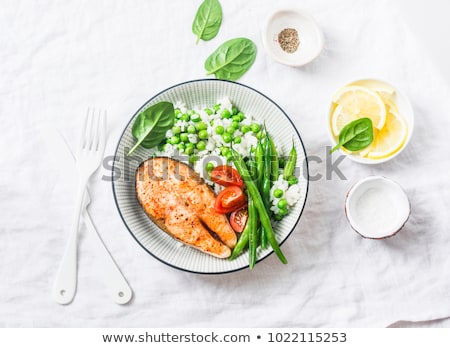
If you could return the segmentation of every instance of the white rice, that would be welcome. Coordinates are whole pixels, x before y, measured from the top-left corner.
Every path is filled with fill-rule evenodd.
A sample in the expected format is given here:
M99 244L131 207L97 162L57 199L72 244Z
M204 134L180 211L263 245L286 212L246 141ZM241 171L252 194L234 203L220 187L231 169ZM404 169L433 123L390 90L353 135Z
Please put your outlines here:
M193 165L195 171L218 193L223 189L223 187L209 180L209 176L206 170L206 165L211 161L215 166L228 164L234 167L233 163L228 163L227 159L221 155L220 147L226 147L230 148L231 143L225 143L221 135L216 134L215 130L217 126L221 126L225 129L230 126L232 122L232 118L227 119L221 117L222 111L226 109L231 111L233 106L228 97L223 97L216 102L220 104L220 108L216 112L211 115L207 114L204 107L193 109L207 126L208 139L202 140L206 142L206 149L201 151L196 149L194 154L199 158ZM279 214L278 202L282 199L287 200L288 209L297 203L300 197L300 188L298 184L289 186L288 181L283 179L282 169L278 180L274 182L270 192L271 207L270 210L275 214ZM244 134L238 129L234 132L233 137L240 137L242 141L238 144L234 143L233 148L243 157L248 157L252 148L257 146L258 140L253 132L248 132ZM189 156L179 151L177 145L166 144L163 152L155 150L154 154L164 156L173 157L185 163L190 164L188 160ZM187 132L188 125L197 125L192 121L177 120L173 125L180 127L181 132ZM257 123L251 115L246 114L244 119L239 124L249 126L253 123ZM185 113L189 110L182 101L175 103L174 107L180 109L181 113ZM197 144L199 140L197 134L188 134L189 141L194 144ZM276 189L280 189L284 192L281 197L277 198L273 195ZM280 146L276 145L277 153L281 156L284 152ZM166 132L166 138L168 139L174 135L171 129ZM215 124L211 127L211 121Z

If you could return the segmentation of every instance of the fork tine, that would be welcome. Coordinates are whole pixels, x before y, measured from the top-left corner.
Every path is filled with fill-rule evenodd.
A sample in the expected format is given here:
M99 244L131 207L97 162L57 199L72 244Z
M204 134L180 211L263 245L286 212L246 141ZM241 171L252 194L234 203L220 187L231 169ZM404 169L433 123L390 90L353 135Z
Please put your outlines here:
M85 139L86 131L88 123L90 112L90 108L88 108L87 111L83 126L82 131L80 135L78 150L79 152L85 145Z
M83 149L85 150L89 150L91 146L92 141L93 125L95 110L96 109L92 108L89 113L87 117L87 127L85 131L84 136Z
M93 151L97 151L98 149L98 147L100 135L101 115L101 110L99 109L96 116L94 113L95 120L94 121L93 127L92 144L91 150Z
M98 147L99 151L103 152L105 148L106 144L107 132L107 112L108 111L104 110L101 118L100 125L100 132L99 130L100 136L99 141L99 145Z

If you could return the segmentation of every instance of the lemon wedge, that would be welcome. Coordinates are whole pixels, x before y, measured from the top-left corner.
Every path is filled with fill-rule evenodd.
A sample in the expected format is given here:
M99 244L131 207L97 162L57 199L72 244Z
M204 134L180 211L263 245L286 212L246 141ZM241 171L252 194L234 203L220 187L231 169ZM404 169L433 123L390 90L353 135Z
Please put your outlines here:
M332 130L335 136L338 136L343 127L350 122L363 117L367 117L371 119L375 128L382 129L385 123L386 117L386 107L380 95L370 89L360 86L347 86L340 89L333 97L333 102L336 106L332 115L331 122Z
M401 148L407 139L408 133L408 128L404 119L399 115L397 111L392 108L390 108L386 116L385 126L380 130L375 132L375 137L373 143L367 148L361 151L359 155L372 159L382 159L391 156Z

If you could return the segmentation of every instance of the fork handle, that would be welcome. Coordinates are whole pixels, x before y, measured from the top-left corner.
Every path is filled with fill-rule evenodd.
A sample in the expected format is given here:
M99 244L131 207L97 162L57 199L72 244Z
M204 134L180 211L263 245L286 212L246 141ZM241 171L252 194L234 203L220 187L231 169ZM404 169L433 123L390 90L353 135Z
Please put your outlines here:
M81 179L78 186L78 191L76 196L75 207L76 207L70 232L69 237L64 254L57 273L52 293L56 302L60 304L67 304L71 303L76 293L77 281L77 237L79 226L81 211L85 208L84 201L84 195L87 182L87 179Z

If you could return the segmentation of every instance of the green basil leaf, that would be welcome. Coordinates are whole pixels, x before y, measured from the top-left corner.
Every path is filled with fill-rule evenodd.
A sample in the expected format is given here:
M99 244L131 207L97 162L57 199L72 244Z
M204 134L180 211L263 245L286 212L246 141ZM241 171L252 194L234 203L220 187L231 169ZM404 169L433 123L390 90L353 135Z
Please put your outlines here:
M342 146L343 147L350 151L358 151L363 149L370 145L373 141L373 127L372 120L368 118L361 118L351 122L342 128L339 135L339 143L329 152L331 153L335 151Z
M256 55L256 46L252 41L246 38L236 38L225 42L214 51L207 59L205 63L205 68L208 74L206 75L215 74L216 78L226 80L230 80L234 81L238 79L246 73L255 61Z
M174 113L174 107L172 103L163 101L153 105L141 112L137 117L133 124L132 130L132 134L137 141L133 148L128 152L128 156L132 154L140 144L141 145L146 148L151 148L158 145L165 137L167 131L173 126L175 118Z
M198 9L192 25L192 31L197 37L196 44L201 39L205 41L208 41L214 38L217 34L220 28L222 20L222 9L220 4L218 0L204 0Z

